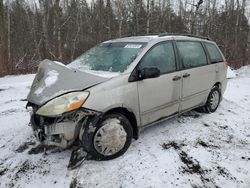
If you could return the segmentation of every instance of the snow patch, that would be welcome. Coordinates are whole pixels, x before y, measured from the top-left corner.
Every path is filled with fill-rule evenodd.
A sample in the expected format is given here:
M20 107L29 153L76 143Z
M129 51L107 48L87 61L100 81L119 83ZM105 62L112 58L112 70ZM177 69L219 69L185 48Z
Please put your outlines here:
M61 66L68 67L62 63L63 62L53 61L55 63Z
M54 84L55 84L58 79L59 73L55 70L51 70L53 71L49 71L47 74L47 76L45 80L44 79L44 84L40 87L34 92L36 95L40 95L44 90L46 88L50 87Z
M234 70L232 70L228 65L227 75L227 79L236 78L236 72L235 74Z
M57 80L59 75L59 73L57 71L53 70L48 72L48 76L45 80L45 86L48 87L52 86Z
M34 139L31 129L28 125L30 117L25 108L27 101L21 100L27 97L34 75L10 76L0 78L0 88L4 88L0 93L0 180L0 187L42 187L68 188L73 178L77 180L79 187L188 187L249 187L250 183L250 114L250 88L249 65L234 72L240 75L235 79L230 79L223 99L217 111L210 114L201 114L194 111L178 117L157 124L142 131L138 140L133 142L127 152L122 156L116 159L108 161L99 161L89 160L83 163L77 171L68 171L66 167L71 153L71 149L60 152L50 152L46 157L41 154L29 155L27 151L31 150ZM17 152L23 146L24 152ZM161 147L165 144L165 148Z
M250 65L246 65L248 66L244 66L237 70L236 69L236 73L240 75L242 77L250 77Z

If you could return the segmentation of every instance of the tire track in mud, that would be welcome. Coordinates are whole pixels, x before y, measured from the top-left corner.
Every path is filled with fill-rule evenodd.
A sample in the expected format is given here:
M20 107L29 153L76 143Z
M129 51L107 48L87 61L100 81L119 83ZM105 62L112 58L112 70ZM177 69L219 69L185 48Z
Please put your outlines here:
M40 174L43 176L49 174L50 170L50 166L47 159L40 159L39 161L35 162L33 162L27 159L27 160L20 162L20 165L18 165L11 169L7 167L4 167L3 170L3 175L7 174L6 172L8 172L8 175L7 178L9 181L5 183L4 187L12 188L13 187L21 187L18 183L20 179L24 179L27 182L31 179L35 172L36 173Z
M179 168L181 174L198 175L202 184L203 185L196 185L191 183L191 186L195 188L202 187L213 187L217 188L220 186L216 185L215 181L210 175L212 171L214 171L219 175L229 180L237 181L237 179L231 175L231 173L225 168L218 165L213 167L210 169L205 169L201 166L199 161L191 156L186 152L183 149L183 147L187 146L186 144L182 143L177 143L174 141L170 141L172 142L164 143L161 145L163 149L163 150L167 150L171 148L172 148L176 151L178 155L180 160L183 164L184 165ZM203 141L199 138L196 143L196 147L198 145L207 149L209 148L212 149L218 149L221 147L213 145L212 145Z
M179 156L180 160L180 161L185 165L180 167L181 173L194 174L199 175L200 179L203 184L204 188L205 187L209 184L212 184L213 187L219 187L215 184L214 180L206 176L206 175L208 172L208 170L203 169L200 165L199 161L188 155L182 148L187 145L182 143L180 144L177 143L173 141L170 141L172 142L162 144L162 148L165 150L172 148L176 151ZM194 185L190 184L194 187L197 187L197 185Z

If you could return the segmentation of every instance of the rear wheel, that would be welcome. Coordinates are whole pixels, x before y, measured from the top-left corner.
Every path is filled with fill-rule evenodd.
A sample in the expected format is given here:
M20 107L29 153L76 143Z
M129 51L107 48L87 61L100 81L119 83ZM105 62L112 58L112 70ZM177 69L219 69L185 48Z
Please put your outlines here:
M216 111L220 103L221 99L221 92L220 90L216 85L210 92L208 96L206 104L202 109L204 112L211 113Z

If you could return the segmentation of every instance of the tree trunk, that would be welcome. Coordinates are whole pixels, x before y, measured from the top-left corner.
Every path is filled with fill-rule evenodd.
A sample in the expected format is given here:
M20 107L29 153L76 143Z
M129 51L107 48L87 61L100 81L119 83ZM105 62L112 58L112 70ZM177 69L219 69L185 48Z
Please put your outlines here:
M107 0L107 6L106 4L107 10L107 15L108 21L107 25L108 31L108 39L111 39L112 37L111 31L112 31L111 25L111 21L112 11L111 4L110 0Z
M7 38L7 42L8 54L8 65L7 65L10 72L14 71L13 70L13 68L11 60L11 40L10 42L11 36L10 37L11 33L11 23L10 10L9 5L8 3L7 12L7 36L8 34Z
M40 5L41 9L42 19L42 45L43 43L42 51L42 55L43 57L41 58L49 58L49 53L50 51L48 41L49 43L48 27L49 11L48 12L49 7L49 3L48 0L39 0Z
M146 33L149 34L150 26L150 5L149 7L150 2L151 1L147 0L147 23L146 21L147 24Z
M0 0L0 76L6 75L8 72L7 68L8 60L8 56L7 39L8 41L6 34L5 15L4 10L3 0Z

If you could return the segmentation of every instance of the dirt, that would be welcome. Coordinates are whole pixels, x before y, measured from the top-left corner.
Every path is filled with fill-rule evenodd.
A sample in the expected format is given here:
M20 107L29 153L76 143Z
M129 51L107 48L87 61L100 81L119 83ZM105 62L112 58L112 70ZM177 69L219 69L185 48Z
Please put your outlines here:
M218 174L224 177L232 180L236 180L236 178L232 176L230 172L225 168L220 166L215 167L218 169L216 169L218 172Z
M37 145L36 147L32 148L28 151L28 154L36 154L43 153L45 150L45 146L41 144Z
M70 184L70 188L77 188L78 181L77 178L73 178L73 179Z
M250 157L246 157L242 156L241 159L245 160L249 160L250 162Z
M21 178L22 178L23 175L30 169L30 165L27 159L26 161L25 161L21 164L19 168L11 179L11 180L8 185L10 187L14 187L16 182Z
M52 152L58 152L62 150L57 150L57 147L55 146L48 146L41 144L40 144L36 146L35 147L30 149L28 152L28 154L32 155L33 154L37 154L42 153L46 154L46 151L54 149L56 149Z
M83 188L83 187L79 182L77 178L73 178L70 184L70 187L68 188ZM97 183L96 185L98 185Z
M199 175L200 177L200 179L203 185L202 186L192 185L192 187L213 187L218 188L218 187L215 182L213 178L209 177L209 172L211 172L211 169L203 169L200 165L199 161L195 159L194 159L185 152L183 151L182 150L179 154L179 156L181 160L186 166L184 167L182 167L182 173L195 174Z
M162 146L162 148L167 150L168 149L173 148L177 150L179 150L181 146L185 146L182 144L177 144L177 143L173 141L168 143L163 143Z
M201 115L202 114L198 112L193 110L194 111L191 111L187 112L181 115L184 117L191 117L195 119L200 117Z
M219 128L226 130L229 128L226 124L225 126L219 126Z
M183 166L179 169L181 169L181 173L194 174L198 174L203 185L201 186L191 184L191 186L195 188L202 187L213 187L217 188L218 187L212 178L208 177L208 175L211 170L212 169L203 169L200 164L199 161L188 155L183 149L184 145L185 146L187 145L183 143L179 144L173 141L172 141L168 143L164 143L161 145L164 150L171 149L169 148L174 148L179 156L179 157L181 161L185 166ZM209 145L204 142L199 142L202 144L207 147L209 147Z
M27 141L29 142L26 142L19 146L16 150L16 152L21 153L28 149L29 147L30 146L35 145L35 142L31 141Z
M219 147L205 142L200 139L199 138L196 144L197 145L199 145L206 148L219 148Z
M210 127L210 125L206 123L203 122L203 125L206 127Z
M162 144L162 148L166 150L172 148L174 148L177 152L179 156L181 161L187 166L185 167L183 167L183 172L187 172L191 174L197 173L202 174L203 172L202 168L201 168L199 163L198 161L193 159L192 157L188 156L188 154L184 151L182 149L183 145L184 147L185 145L184 143L180 144L175 143L177 142L172 141L171 142Z
M187 172L191 174L195 174L195 173L199 174L203 174L204 172L199 163L197 160L192 159L192 157L188 156L188 154L186 152L182 151L180 153L179 151L179 156L181 160L181 161L187 166L183 168L183 172Z
M9 170L6 168L2 169L0 169L0 176L6 175L4 174Z
M36 163L34 163L28 160L26 160L20 164L21 165L11 170L13 175L11 178L9 183L7 187L12 187L16 186L19 187L15 184L21 179L24 178L29 180L34 172L36 172L44 176L50 172L47 168L48 161L46 160L41 159Z

